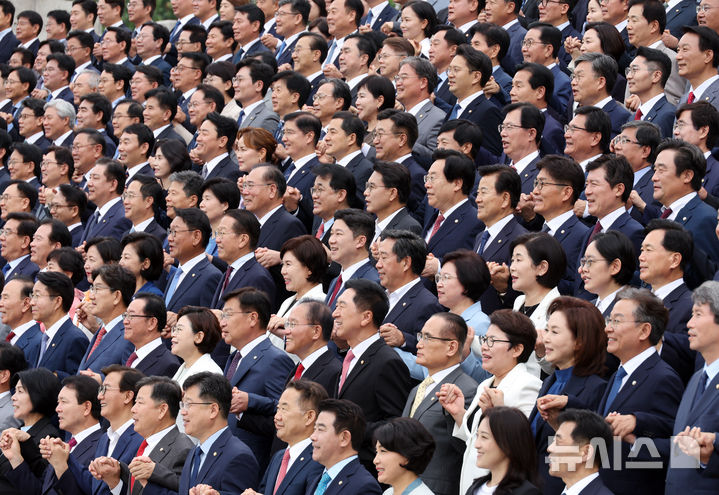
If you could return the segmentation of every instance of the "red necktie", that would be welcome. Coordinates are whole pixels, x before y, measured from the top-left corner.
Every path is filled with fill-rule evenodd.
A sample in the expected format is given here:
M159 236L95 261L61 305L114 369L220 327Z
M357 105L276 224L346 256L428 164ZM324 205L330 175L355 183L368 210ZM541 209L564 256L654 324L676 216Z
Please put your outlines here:
M343 386L348 374L350 363L354 359L354 355L351 348L347 353L343 361L342 371L341 378L338 389L338 393L340 392Z
M138 357L138 356L134 350L127 360L125 364L126 367L131 367L131 366Z
M441 225L444 220L444 216L440 213L437 218L433 226L432 230L428 239L428 241L432 239L432 238L436 233L439 229Z
M641 118L643 115L642 111L639 109L637 109L634 120L636 121L641 120Z
M337 278L337 280L333 291L328 301L328 305L331 306L333 305L343 282L342 278L342 274L340 273Z
M602 227L599 221L598 221L594 227L589 237L587 244L588 245L592 242L593 238L602 230Z
M233 271L233 267L229 265L225 273L221 291L221 295L223 294L229 283L232 271Z
M665 219L669 217L672 213L672 209L670 208L666 208L661 214L660 218L663 219Z
M16 334L12 331L6 336L6 337L5 341L9 343L14 338Z
M695 96L693 92L691 90L688 95L687 103L690 104L694 102L695 98Z
M68 442L68 444L71 451L77 444L76 438L72 437L71 438Z
M96 339L88 355L88 359L89 358L99 345L101 341L104 337L107 332L106 328L103 325L98 332L97 338Z
M274 486L273 494L277 492L278 488L286 475L290 458L289 446L285 451L282 459L280 469L277 476L277 479Z
M299 380L301 377L305 369L302 363L300 363L297 368L294 375L293 380L294 381Z
M316 233L316 238L320 240L321 240L324 234L324 223L325 222L321 223Z
M137 452L136 457L139 457L143 455L146 448L148 444L146 440L143 440ZM130 493L132 493L133 487L135 482L135 478L131 476L130 485Z

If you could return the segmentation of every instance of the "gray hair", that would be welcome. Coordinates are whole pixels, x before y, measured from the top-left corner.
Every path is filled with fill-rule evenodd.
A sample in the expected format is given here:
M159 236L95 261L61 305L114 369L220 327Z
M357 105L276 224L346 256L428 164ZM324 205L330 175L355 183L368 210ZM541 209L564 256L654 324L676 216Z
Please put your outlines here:
M77 77L84 75L88 75L88 83L91 88L95 89L98 87L99 83L100 74L96 71L88 69L86 69L79 73Z
M49 108L55 108L57 113L60 118L69 118L71 125L75 120L76 116L76 112L73 105L65 100L59 99L55 99L43 105L45 111Z
M427 79L428 83L427 91L430 95L438 85L438 77L436 68L426 59L415 56L403 58L400 64L400 68L405 65L409 65L414 70L418 77Z
M698 305L707 304L714 315L714 319L715 323L719 324L719 281L707 281L695 289L692 295L692 301L694 305Z
M188 198L193 195L197 196L198 200L198 205L201 198L201 190L203 182L201 175L194 171L190 170L185 170L172 173L169 178L169 183L176 182L182 184L182 188Z
M625 300L631 300L637 305L633 312L633 316L636 322L645 322L651 324L651 332L649 338L650 345L656 345L661 339L666 329L669 314L668 311L659 298L647 289L630 288L621 289L616 296L616 301Z
M586 62L590 63L593 71L598 77L605 77L608 81L611 74L616 81L616 75L618 72L619 68L616 60L609 55L598 53L585 53L575 59L575 68L582 62ZM608 91L611 92L611 89L608 84Z

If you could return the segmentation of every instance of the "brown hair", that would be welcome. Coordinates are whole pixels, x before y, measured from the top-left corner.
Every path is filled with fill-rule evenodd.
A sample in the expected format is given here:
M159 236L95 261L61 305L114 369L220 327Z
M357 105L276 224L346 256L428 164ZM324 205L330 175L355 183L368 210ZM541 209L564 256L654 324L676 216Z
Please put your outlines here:
M221 337L221 329L217 317L208 308L195 306L185 306L177 313L177 321L184 316L188 318L193 335L203 331L203 338L201 342L195 345L201 353L206 354L211 353L215 348Z
M594 374L601 374L604 370L607 341L604 318L599 310L592 304L585 300L567 296L561 296L553 301L550 305L547 312L548 316L558 311L563 314L576 341L575 360L573 374L577 376L586 376Z
M266 157L265 161L271 163L275 164L275 151L278 144L271 133L267 130L263 128L246 127L238 130L236 141L242 139L245 145L255 150L264 149L266 152Z

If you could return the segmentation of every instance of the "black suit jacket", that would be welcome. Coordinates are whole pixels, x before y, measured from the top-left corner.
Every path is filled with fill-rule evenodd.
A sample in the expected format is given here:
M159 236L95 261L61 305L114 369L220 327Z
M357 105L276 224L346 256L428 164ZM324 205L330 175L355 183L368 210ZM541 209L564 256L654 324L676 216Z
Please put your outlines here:
M420 279L415 285L410 288L407 292L396 304L384 319L383 323L392 323L403 333L405 341L404 349L416 355L416 347L417 341L416 334L420 332L426 321L433 315L439 312L444 312L445 308L439 304L437 299L423 284Z
M422 232L422 226L415 218L411 216L406 207L402 207L387 225L386 229L408 230L420 236Z
M567 269L563 278L558 285L559 292L566 295L571 295L574 288L578 277L577 269L579 260L584 251L584 247L583 242L589 228L578 219L575 215L571 215L568 220L563 223L556 232L553 233L553 237L560 243L566 255L567 265Z
M208 180L217 177L222 177L227 178L234 182L236 182L240 175L238 164L232 161L229 155L228 155L217 164L204 180Z
M357 188L357 196L363 206L364 204L364 192L366 184L373 171L373 165L371 161L366 158L362 152L361 152L349 162L346 167L353 175L355 179Z
M303 371L301 378L318 383L323 386L330 396L336 389L338 380L340 376L342 368L342 364L335 353L331 349L327 349L311 366ZM287 382L293 379L299 365L294 367L289 376Z
M437 231L429 240L427 247L428 252L432 253L436 258L441 259L447 253L460 249L471 249L477 234L483 230L484 226L481 221L477 219L477 209L471 200L467 199L463 204L446 217ZM424 226L422 237L425 238L427 234L433 230L439 211L435 210Z
M7 63L11 55L13 50L19 46L19 41L11 29L0 41L0 63Z
M149 234L156 236L162 243L167 237L167 231L163 227L159 225L155 219L153 219L144 231Z
M156 141L162 139L174 139L178 140L184 144L185 144L185 140L175 131L171 124L170 127L166 128L156 137Z
M520 486L512 490L511 493L513 495L541 495L542 493L538 488L528 481L525 480ZM474 495L477 490L486 482L490 479L487 475L474 481L465 495Z
M136 365L135 368L143 373L147 376L165 376L169 378L173 377L180 365L179 359L169 351L165 345L159 345Z
M662 349L662 358L673 367L686 384L695 370L696 352L690 349L687 332L687 323L691 316L692 303L691 292L683 282L679 287L674 290L663 299L663 303L669 312L669 319L664 336L664 343Z
M261 230L258 242L258 247L266 247L270 249L279 251L286 240L298 236L306 234L307 231L301 222L294 216L281 207L266 221Z
M503 150L498 129L499 124L502 122L501 110L491 103L482 95L469 104L458 117L460 119L466 119L476 124L481 128L483 136L482 146L491 153L497 156L501 155ZM449 113L445 122L449 119Z

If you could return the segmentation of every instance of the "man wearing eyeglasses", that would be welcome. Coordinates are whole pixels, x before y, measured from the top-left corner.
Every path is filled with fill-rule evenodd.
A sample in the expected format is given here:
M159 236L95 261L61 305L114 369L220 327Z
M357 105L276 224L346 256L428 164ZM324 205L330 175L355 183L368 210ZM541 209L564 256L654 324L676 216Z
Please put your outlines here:
M626 70L627 86L629 93L636 96L638 107L634 117L634 121L644 121L653 123L659 127L663 138L672 137L673 125L675 118L675 107L667 99L665 92L665 86L671 73L671 59L660 51L645 47L639 47L637 55Z
M536 164L540 161L539 149L545 121L545 116L539 109L528 103L512 103L504 108L504 119L499 128L504 154L500 158L500 162L505 163L509 160L508 165L516 170L522 181L522 191L524 195L530 194L534 187L534 180L537 175Z
M417 386L410 391L402 416L414 418L424 425L435 440L435 451L432 459L420 477L434 493L440 495L450 495L458 493L464 446L461 442L452 436L455 424L450 415L446 414L436 396L443 384L454 384L460 389L464 397L464 410L469 407L477 391L477 382L465 373L460 367L468 328L462 317L452 313L438 313L430 318L417 336L417 364L427 367L428 376Z
M573 37L581 39L581 34L571 25L569 17L570 11L577 13L576 3L573 7L572 3L566 0L542 0L538 2L538 18L540 22L550 24L558 28L561 33L561 41L558 56L561 67L565 69L571 61L571 56L564 50L564 41L569 37Z
M39 270L38 266L30 260L30 245L38 225L34 216L27 212L14 212L6 214L4 227L0 231L0 254L7 263L3 266L2 271L6 281L15 275L24 275L34 278ZM11 183L2 195L18 194L16 184ZM3 198L3 203L7 201Z
M169 87L171 66L162 58L162 54L167 46L169 39L169 33L165 27L153 22L146 22L141 26L140 31L135 39L136 43L137 55L140 59L139 65L152 66L157 68L162 71L164 84Z
M94 282L89 293L89 301L82 303L79 309L78 320L87 328L91 330L94 334L79 366L78 370L84 374L101 378L100 371L103 367L113 364L125 364L134 349L134 344L124 338L125 330L123 314L126 310L135 290L135 280L133 275L125 269L116 264L103 266L97 270L93 278Z

